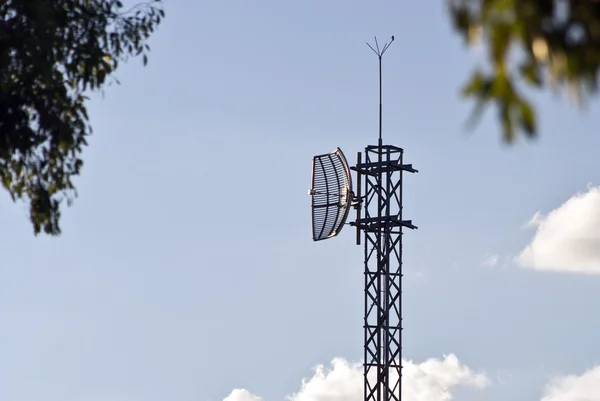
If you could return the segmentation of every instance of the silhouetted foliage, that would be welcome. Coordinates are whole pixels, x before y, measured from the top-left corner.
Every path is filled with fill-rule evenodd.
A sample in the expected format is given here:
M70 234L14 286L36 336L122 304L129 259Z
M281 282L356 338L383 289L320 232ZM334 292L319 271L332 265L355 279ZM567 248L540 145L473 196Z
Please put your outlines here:
M1 0L0 5L0 181L14 200L23 199L29 202L31 221L36 235L42 231L52 235L59 235L60 208L64 201L71 202L76 195L72 179L80 173L83 163L80 156L91 129L86 110L87 91L100 89L116 70L120 61L124 61L133 56L141 56L145 66L149 49L146 41L164 16L160 0L154 0L126 10L119 0Z
M562 90L566 87L571 93L575 94L580 102L598 91L598 72L600 64L600 0L448 0L455 28L470 46L481 40L493 68L491 73L485 73L481 70L475 71L463 89L463 95L475 99L476 103L473 116L476 120L488 103L495 103L498 109L504 137L507 142L514 140L518 131L531 138L537 134L535 110L516 87L520 81L533 88Z

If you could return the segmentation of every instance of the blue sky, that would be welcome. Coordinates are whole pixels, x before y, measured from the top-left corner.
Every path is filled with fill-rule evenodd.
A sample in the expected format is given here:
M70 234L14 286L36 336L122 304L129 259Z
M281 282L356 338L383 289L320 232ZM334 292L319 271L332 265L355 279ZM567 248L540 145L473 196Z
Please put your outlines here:
M152 52L146 69L136 59L118 70L121 86L112 86L88 105L94 128L75 205L64 211L61 238L33 237L25 206L0 195L0 399L8 401L215 401L282 400L289 394L292 401L359 400L361 395L340 393L362 380L352 365L362 356L362 253L349 229L333 240L313 244L310 229L310 169L312 156L341 147L349 158L377 139L377 60L364 43L374 36L397 37L384 63L384 141L405 148L405 159L421 171L405 184L405 215L420 227L405 239L405 357L410 368L404 383L430 389L412 397L418 401L434 401L453 393L457 399L569 401L589 391L589 400L599 399L600 351L596 339L600 324L594 313L599 307L600 226L600 171L597 103L582 113L551 94L534 95L540 116L540 140L503 146L493 109L472 134L463 130L471 105L458 99L458 89L481 58L467 52L450 28L443 2L341 1L245 1L199 2L170 0L166 5L167 17L151 42ZM485 374L488 386L469 390L476 374ZM538 211L543 216L528 228L522 228ZM528 258L515 259L529 246Z

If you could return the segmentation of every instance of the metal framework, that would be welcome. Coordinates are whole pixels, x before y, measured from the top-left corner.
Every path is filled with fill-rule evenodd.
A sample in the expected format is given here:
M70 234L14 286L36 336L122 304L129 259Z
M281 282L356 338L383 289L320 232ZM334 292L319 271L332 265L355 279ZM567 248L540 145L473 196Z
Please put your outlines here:
M403 164L403 149L394 146L381 144L377 146L367 146L365 150L365 161L361 163L361 154L359 152L357 166L352 168L357 174L359 189L364 183L365 195L357 194L363 201L364 217L360 217L360 210L355 222L349 223L357 228L357 244L360 244L361 232L364 240L364 401L397 401L401 399L402 355L402 228L417 229L410 220L403 220L402 209L402 194L403 172L417 172L411 165Z
M317 241L327 239L336 236L340 231L346 221L353 198L350 170L346 159L341 149L337 149L329 154L318 155L313 158L312 179L312 187L309 193L312 197L311 207L313 224L313 240Z

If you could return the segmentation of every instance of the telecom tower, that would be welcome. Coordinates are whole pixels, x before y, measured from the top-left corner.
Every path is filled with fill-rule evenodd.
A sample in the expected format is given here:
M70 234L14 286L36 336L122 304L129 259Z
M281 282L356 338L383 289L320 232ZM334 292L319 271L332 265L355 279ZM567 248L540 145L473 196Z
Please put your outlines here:
M366 43L378 57L379 67L379 132L377 145L370 145L365 148L363 162L362 153L358 152L356 165L350 168L341 149L313 157L312 188L309 192L312 198L313 240L317 241L331 238L339 234L345 223L351 207L356 208L356 220L348 223L356 228L356 244L360 246L362 237L364 249L364 401L397 401L401 400L402 355L402 228L416 229L411 220L404 220L402 210L403 172L417 173L412 165L403 163L403 149L392 145L383 145L382 134L382 57L394 39L393 35L391 41L380 48L376 37L374 47ZM356 194L353 189L351 170L356 173Z

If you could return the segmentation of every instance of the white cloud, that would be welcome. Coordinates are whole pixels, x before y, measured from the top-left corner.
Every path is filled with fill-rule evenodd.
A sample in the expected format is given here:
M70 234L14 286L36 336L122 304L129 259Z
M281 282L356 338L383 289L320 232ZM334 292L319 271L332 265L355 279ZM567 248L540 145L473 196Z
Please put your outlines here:
M516 261L520 266L540 270L548 270L589 274L600 274L600 187L589 187L586 192L576 194L562 205L551 212L545 217L538 213L534 217L529 224L537 227L536 233L528 246L521 252Z
M462 363L453 354L441 359L430 359L419 364L409 361L404 361L403 390L402 398L410 399L412 401L447 401L452 399L452 391L459 387L483 388L490 383L484 374L474 372ZM328 369L322 365L317 366L312 377L303 380L299 391L285 398L289 401L363 401L363 369L361 364L352 364L342 358L335 358ZM244 390L235 390L223 401L263 401L259 398Z
M337 358L332 361L329 371L322 365L318 365L315 369L314 375L309 379L303 379L300 391L285 398L291 401L361 401L363 397L363 375L361 364L351 364L347 361L341 358Z
M420 364L416 364L410 361L405 363L403 381L404 390L402 398L417 401L444 401L452 399L452 390L460 386L466 386L481 389L490 384L489 379L483 374L474 372L466 366L460 363L455 355L448 355L443 360L437 359L430 359Z
M489 255L491 254L486 254L484 258L481 263L482 266L491 268L496 267L499 261L499 255L495 254Z
M573 401L577 400L584 401L600 401L600 366L591 369L579 376L573 375L559 377L552 380L546 387L541 401Z
M248 391L244 389L235 389L222 401L262 401L262 398L252 394Z
M534 214L531 219L522 226L523 229L530 228L536 228L540 226L544 219L544 216L539 211Z

